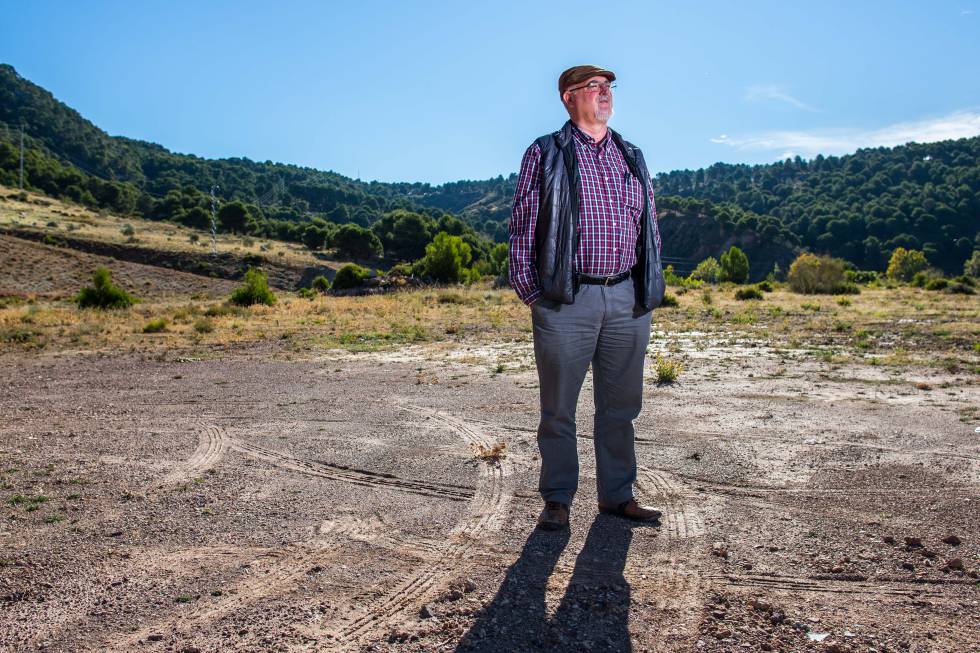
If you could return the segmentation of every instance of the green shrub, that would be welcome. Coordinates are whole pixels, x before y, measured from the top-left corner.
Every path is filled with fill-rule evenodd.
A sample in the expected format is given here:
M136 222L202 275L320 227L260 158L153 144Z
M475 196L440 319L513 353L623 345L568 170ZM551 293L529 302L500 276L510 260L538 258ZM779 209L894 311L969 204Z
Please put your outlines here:
M757 287L747 287L736 290L735 295L735 299L740 301L751 300L763 300L763 293Z
M201 334L213 332L214 328L213 321L203 318L198 320L194 323L193 327L196 332Z
M333 290L341 290L360 287L364 281L370 274L369 270L358 265L352 263L342 266L334 278L332 286Z
M893 252L888 265L886 276L891 279L901 281L910 281L916 273L925 270L929 265L924 253L918 250L907 250L902 247L898 247Z
M757 289L763 292L773 292L773 288L772 284L769 280L765 280L756 284Z
M81 308L114 309L128 307L136 303L137 299L112 283L108 268L100 267L95 272L93 276L93 286L83 288L75 298L77 305Z
M967 285L971 287L975 287L977 283L976 279L974 277L966 275L961 275L952 279L953 282L960 283Z
M312 299L316 297L320 294L315 290L311 288L301 288L296 291L299 298Z
M325 275L319 275L314 278L311 284L311 288L316 291L321 293L325 293L329 290L331 286L330 281Z
M980 277L980 250L974 250L971 257L964 263L963 274L965 276L976 277Z
M166 330L166 321L162 318L158 318L150 321L145 324L142 329L142 333L158 333Z
M125 224L121 230L121 234L130 237L134 236L136 232L134 228L129 224Z
M975 289L969 285L958 282L954 282L945 289L945 292L952 294L975 295L976 293Z
M791 289L795 292L806 294L833 294L844 284L844 262L839 259L807 253L802 253L791 264L787 277L787 281Z
M262 304L271 306L276 303L276 298L269 288L266 275L261 270L249 267L245 275L245 282L243 286L235 290L230 298L231 302L240 306L250 306L256 304Z
M685 286L685 281L684 277L680 276L675 273L673 265L668 265L664 270L664 277L667 286Z
M724 281L729 281L739 284L743 283L748 279L749 269L749 262L746 254L736 246L732 246L729 250L721 255L720 260L720 267L719 280Z
M873 270L849 270L845 270L845 280L852 283L861 284L868 284L877 281L879 277L878 272Z
M683 368L679 363L669 360L660 355L656 357L655 367L658 384L670 384L676 381Z
M846 294L860 294L860 289L858 285L854 283L844 282L834 287L831 293L835 295Z
M716 283L719 279L721 272L721 268L717 260L713 257L709 257L699 263L689 276L690 279L698 280L710 283Z
M949 284L948 280L944 278L935 278L928 281L924 286L925 289L931 291L936 291L943 290L947 288Z
M470 245L459 236L454 236L444 232L439 232L425 248L425 256L416 262L416 267L420 274L438 282L449 283L472 283L475 270L471 270L472 252Z
M679 303L677 297L670 293L665 293L662 301L660 305L662 307L678 307Z
M412 276L412 268L411 264L405 262L401 262L389 269L386 276L391 277L401 277L403 278Z

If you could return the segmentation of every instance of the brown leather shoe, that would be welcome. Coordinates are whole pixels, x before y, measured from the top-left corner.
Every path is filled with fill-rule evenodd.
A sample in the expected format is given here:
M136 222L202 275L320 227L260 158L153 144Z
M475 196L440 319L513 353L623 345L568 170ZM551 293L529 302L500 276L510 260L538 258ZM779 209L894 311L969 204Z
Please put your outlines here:
M554 501L546 501L544 508L539 516L537 523L539 527L545 530L558 530L568 526L570 510L568 505Z
M599 506L600 513L612 514L638 521L658 521L662 515L661 511L649 506L640 506L636 501L634 497L616 506L607 505L600 503Z

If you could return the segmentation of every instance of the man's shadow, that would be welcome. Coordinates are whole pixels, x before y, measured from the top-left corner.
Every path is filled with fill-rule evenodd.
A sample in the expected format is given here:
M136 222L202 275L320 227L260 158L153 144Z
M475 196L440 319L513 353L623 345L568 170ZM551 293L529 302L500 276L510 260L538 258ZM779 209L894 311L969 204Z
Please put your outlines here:
M628 623L631 590L623 574L635 522L600 514L592 524L561 603L551 619L547 621L545 601L548 581L569 539L569 531L549 532L535 529L529 537L518 560L510 567L498 592L457 646L456 652L511 652L535 650L588 651L632 651Z

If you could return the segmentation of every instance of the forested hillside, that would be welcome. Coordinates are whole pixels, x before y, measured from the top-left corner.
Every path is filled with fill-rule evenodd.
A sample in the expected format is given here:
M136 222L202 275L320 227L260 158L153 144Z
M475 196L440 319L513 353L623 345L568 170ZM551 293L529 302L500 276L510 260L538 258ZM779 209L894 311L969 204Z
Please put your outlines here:
M223 209L221 228L306 243L312 250L333 243L342 226L353 252L369 255L415 253L440 230L463 237L472 246L477 259L487 256L493 241L505 242L516 175L443 184L360 182L335 173L268 161L258 162L243 158L213 160L170 152L160 145L109 135L7 65L0 65L0 183L16 186L19 180L19 140L22 126L26 138L25 174L28 187L95 207L206 228L210 223L212 186ZM658 174L654 180L662 219L682 218L686 234L704 221L705 242L685 237L665 244L668 257L692 259L708 252L715 256L732 243L751 243L760 253L773 248L765 263L777 262L800 248L841 257L862 268L882 270L895 247L923 249L931 264L954 273L980 244L980 137L935 143L862 150L852 155L788 160L769 165L714 164L708 168Z

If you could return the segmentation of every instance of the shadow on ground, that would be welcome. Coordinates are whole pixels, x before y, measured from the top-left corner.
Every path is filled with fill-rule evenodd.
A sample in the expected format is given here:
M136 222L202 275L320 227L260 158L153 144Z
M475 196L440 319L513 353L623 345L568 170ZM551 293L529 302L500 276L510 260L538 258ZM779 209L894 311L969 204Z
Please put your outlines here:
M492 601L479 615L469 632L462 638L456 651L502 652L539 649L546 650L632 651L628 622L631 591L623 573L634 527L649 527L615 517L600 515L593 521L560 604L549 619L546 606L548 583L569 540L568 531L549 532L536 529L529 535L519 558L508 570L499 590Z

